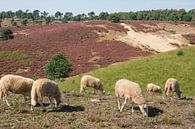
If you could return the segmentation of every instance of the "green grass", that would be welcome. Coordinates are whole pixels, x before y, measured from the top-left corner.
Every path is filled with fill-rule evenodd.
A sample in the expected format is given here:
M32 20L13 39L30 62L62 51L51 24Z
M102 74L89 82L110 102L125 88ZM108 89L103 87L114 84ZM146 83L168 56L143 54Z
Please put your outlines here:
M41 56L46 53L42 52L43 51L36 51L33 53L30 54L32 55L26 54L26 53L19 50L15 50L13 51L0 51L0 58L3 59L7 59L12 60L14 59L19 61L20 63L28 65L33 63L32 59L37 57L40 56Z
M104 85L106 91L109 92L113 93L114 89L115 82L119 79L125 78L133 81L138 83L145 92L146 90L146 85L149 83L153 83L158 85L162 87L163 88L166 80L172 77L178 79L180 84L181 90L183 91L183 95L194 96L195 94L195 47L187 47L189 48L180 49L184 52L182 56L177 56L177 52L181 50L178 50L169 52L138 59L131 61L124 62L113 65L108 66L88 73L83 73L93 75L101 79ZM80 85L80 79L83 74L66 79L64 82L59 82L60 87L65 91L78 91L79 93Z

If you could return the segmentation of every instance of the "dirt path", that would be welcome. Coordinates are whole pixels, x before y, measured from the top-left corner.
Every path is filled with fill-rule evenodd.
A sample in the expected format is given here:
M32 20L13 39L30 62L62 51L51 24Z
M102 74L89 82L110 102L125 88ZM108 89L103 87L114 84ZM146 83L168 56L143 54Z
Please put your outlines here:
M148 50L152 50L158 52L164 52L176 49L180 47L183 47L187 45L189 41L184 38L181 34L173 34L166 32L160 32L151 33L137 32L132 29L131 25L128 25L124 23L122 23L120 24L130 31L127 32L127 35L125 35L121 36L117 39L128 44L132 45L132 46Z

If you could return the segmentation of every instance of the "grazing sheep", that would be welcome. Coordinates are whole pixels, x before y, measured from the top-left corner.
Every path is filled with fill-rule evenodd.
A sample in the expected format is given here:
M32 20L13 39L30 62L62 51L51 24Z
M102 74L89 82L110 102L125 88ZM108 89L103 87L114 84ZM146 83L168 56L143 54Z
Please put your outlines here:
M41 108L44 112L45 108L42 103L43 101L43 97L48 97L50 102L51 106L53 106L52 101L52 99L54 99L55 107L57 107L61 101L61 93L57 84L57 83L48 79L39 79L35 81L32 87L31 94L31 110L34 111L33 106L34 106L38 103L37 102L41 105Z
M103 89L103 85L101 81L99 79L89 75L84 75L81 79L80 92L81 94L84 90L85 93L85 89L86 87L90 87L94 88L94 95L97 89L98 90L99 90L103 93L101 94L105 94L105 90Z
M144 116L147 116L148 114L148 109L140 87L137 83L132 82L126 79L120 79L122 80L118 80L115 85L115 94L117 98L118 108L120 111L121 113L126 103L127 99L133 98L132 99L132 112L134 112L133 106L134 108L134 103L138 104L140 109ZM124 102L120 107L120 98L123 97L125 98Z
M31 90L34 80L20 76L16 75L6 75L2 77L0 81L0 98L3 99L4 103L5 101L7 105L10 106L10 105L7 99L8 95L8 92L10 92L18 94L23 94L24 96L24 101L26 105L26 96L29 96L30 98L30 94Z
M173 96L173 92L177 92L176 93L179 99L180 97L181 99L181 93L183 92L180 91L179 84L178 80L177 80L173 78L169 78L166 82L165 85L165 89L164 87L165 91L165 96L167 97L170 93L171 91Z
M147 85L147 92L156 92L161 93L162 91L161 92L161 87L151 83Z

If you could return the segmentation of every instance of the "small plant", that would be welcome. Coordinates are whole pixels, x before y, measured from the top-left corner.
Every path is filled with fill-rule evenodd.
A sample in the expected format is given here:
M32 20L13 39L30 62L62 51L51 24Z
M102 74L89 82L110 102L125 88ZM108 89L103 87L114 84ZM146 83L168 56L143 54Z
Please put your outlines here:
M181 56L185 54L182 52L184 51L181 50L177 51L176 55L177 53L177 56Z
M58 79L61 80L59 79L64 78L68 76L70 71L71 71L71 66L68 61L61 53L58 53L54 55L45 66L45 68L44 69L47 74L48 78L54 80L54 79Z
M13 32L9 29L3 29L5 30L0 30L0 40L4 40L13 39Z
M191 40L190 39L189 44L193 45L195 43Z

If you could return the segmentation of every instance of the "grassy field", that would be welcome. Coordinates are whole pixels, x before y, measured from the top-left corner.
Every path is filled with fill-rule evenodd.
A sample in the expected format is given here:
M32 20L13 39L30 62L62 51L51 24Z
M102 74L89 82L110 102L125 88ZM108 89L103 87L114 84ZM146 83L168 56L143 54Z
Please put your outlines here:
M94 102L93 99L99 100L100 95L95 95L91 93L83 94L79 94L79 83L81 75L79 75L68 79L60 83L61 88L65 91L62 95L62 102L59 107L53 110L48 104L49 103L48 99L44 99L44 104L46 105L47 111L43 113L38 105L35 109L35 113L30 111L30 100L27 105L24 105L22 95L10 94L8 99L12 106L8 107L2 100L0 103L0 128L7 129L29 128L30 129L40 128L63 129L101 129L120 129L124 128L151 129L167 128L172 129L190 129L195 128L195 97L184 97L181 99L172 98L163 99L161 94L153 94L143 93L148 104L149 110L149 117L143 117L137 105L134 113L131 112L130 101L128 101L122 113L118 111L116 99L113 94L102 96L100 101ZM168 77L175 77L180 81L182 92L187 96L194 96L195 90L194 86L195 78L193 78L195 74L194 68L195 60L195 47L182 49L184 55L177 56L177 52L181 50L174 51L167 53L157 55L122 63L112 65L89 73L100 78L103 82L107 92L113 93L113 89L115 81L121 78L126 78L139 83L145 91L145 87L147 83L152 82L157 84L163 86Z
M178 50L151 56L120 63L108 66L97 70L72 77L69 78L64 81L59 83L62 90L67 91L72 91L79 92L80 84L80 79L82 75L87 74L93 75L101 79L108 94L109 93L113 93L114 87L115 82L119 79L124 78L131 80L138 83L145 92L146 90L146 85L149 83L153 83L158 85L162 87L164 87L165 82L167 79L172 77L178 79L180 84L181 90L183 91L183 95L188 96L194 96L195 94L195 47L187 47L189 48L180 49ZM178 51L182 51L183 55L178 56Z

